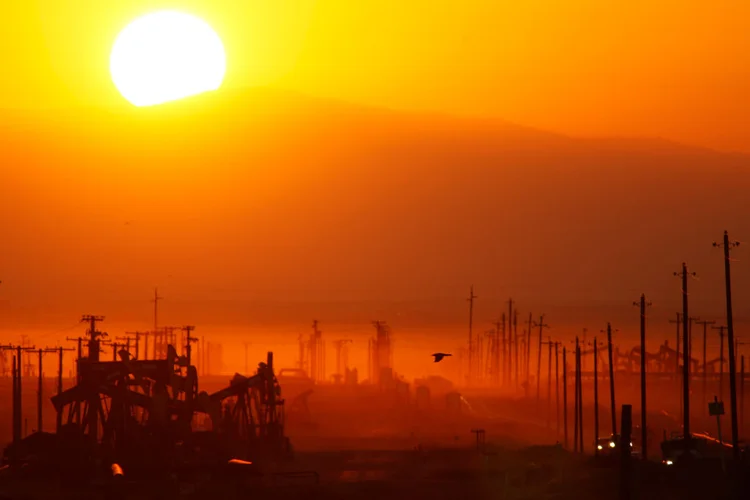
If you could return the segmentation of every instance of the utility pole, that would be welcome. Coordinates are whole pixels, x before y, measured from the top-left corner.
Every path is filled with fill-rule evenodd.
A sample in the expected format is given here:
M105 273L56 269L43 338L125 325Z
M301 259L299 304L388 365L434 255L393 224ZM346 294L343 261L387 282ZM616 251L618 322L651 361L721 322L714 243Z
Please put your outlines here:
M514 359L515 377L515 386L516 392L518 391L519 379L520 372L519 369L519 349L518 326L518 311L514 310L513 320L514 336L514 353L515 361Z
M96 323L104 320L104 316L86 315L82 317L81 322L86 322L90 323L90 328L87 333L89 337L88 350L88 362L99 362L100 338L108 335L96 329ZM88 402L88 410L87 414L89 430L89 437L95 444L98 440L98 429L99 425L98 420L99 407L101 403L99 395L94 396Z
M612 425L612 435L613 437L617 435L617 429L616 414L617 410L615 404L615 391L614 374L613 353L612 332L611 323L608 323L606 332L607 336L609 375L610 397Z
M555 360L555 384L556 392L555 390L556 398L556 433L557 439L559 439L560 433L560 397L559 388L560 390L559 381L559 347L561 343L558 341L554 342Z
M492 356L492 372L493 382L497 385L505 385L504 370L504 366L501 361L500 348L502 344L503 354L503 358L505 355L506 340L505 319L505 314L503 313L500 319L494 323L495 328L493 334L492 348L491 352ZM503 375L501 378L501 371Z
M582 350L584 349L587 344L586 340L587 336L588 329L584 327L582 330ZM581 367L582 372L586 370L585 355L582 351Z
M43 404L42 406L43 398L43 355L47 350L40 348L37 350L38 354L38 378L37 401L37 432L41 433L43 430Z
M186 358L188 367L192 366L192 343L194 342L198 343L199 338L190 336L195 329L195 326L190 325L182 326L182 330L185 332L186 350ZM247 374L247 366L246 368L246 376Z
M578 436L579 430L579 405L578 364L579 360L578 353L578 336L575 340L574 361L574 439L574 453L578 453L578 446L579 440Z
M514 345L517 353L517 347L513 339L512 329L513 307L514 303L512 297L508 301L508 337L509 341L507 353L508 357L507 365L506 370L508 383L506 384L509 388L512 382L512 370L514 365L513 360L512 350Z
M688 446L691 438L690 429L690 396L689 392L690 374L689 341L687 333L689 330L688 297L688 292L687 281L689 276L695 277L696 273L688 273L687 264L683 262L681 272L675 272L674 275L682 278L682 292L683 312L682 316L683 322L683 414L684 441Z
M17 366L15 351L16 353L16 346L10 344L6 345L0 345L0 351L11 350L12 366L12 438L13 444L17 446L20 436L18 432L17 418L18 420L17 407L18 397L17 393L18 389L18 383L17 381L19 374ZM15 465L16 451L14 451L14 455L11 456ZM17 449L14 445L14 450L18 450Z
M578 374L577 378L578 382L578 391L579 395L578 400L579 408L578 412L579 416L579 450L582 455L584 452L584 435L583 412L582 380L581 361L582 359L581 348L577 337L576 339L577 361L577 368Z
M85 339L82 337L73 338L67 337L66 338L67 341L73 341L77 343L77 347L76 370L76 379L78 384L80 381L80 362L83 356L82 348L82 344Z
M745 402L744 404L745 384L745 358L743 354L740 358L741 359L740 378L740 409L739 413L740 421L744 429Z
M719 375L719 397L723 399L723 389L724 385L723 381L724 367L724 336L725 326L722 325L717 327L712 327L712 329L719 330L720 342L720 347L719 368L720 366Z
M28 352L36 350L35 346L28 346L24 347L20 346L16 346L16 361L15 365L16 369L16 399L14 406L16 417L15 423L16 427L16 434L17 438L13 440L17 442L24 437L25 432L23 432L23 410L22 387L23 377L22 354L24 352Z
M593 343L594 367L594 435L595 449L594 447L595 456L598 456L599 426L599 414L598 391L598 353L597 338L594 336Z
M551 414L551 390L552 380L551 376L552 366L552 351L554 343L548 336L548 341L542 343L548 346L548 383L547 406L547 427L550 428Z
M568 449L569 444L568 437L568 421L567 388L567 368L566 349L567 348L563 347L563 413L563 425L564 443L565 449Z
M132 335L134 335L135 343L135 359L140 359L140 338L142 334L141 332L135 331L137 332L132 332ZM130 333L127 334L130 335Z
M158 330L158 301L163 299L163 297L159 296L158 293L158 288L154 287L154 299L152 300L154 304L154 332L156 333Z
M542 350L543 328L549 328L550 325L544 324L544 314L542 314L538 323L534 323L533 327L539 327L538 359L537 370L537 404L540 399L540 386L541 368Z
M703 378L702 383L702 398L701 398L703 402L707 401L707 333L707 327L710 325L714 325L717 321L708 321L704 320L702 321L697 321L697 324L704 326L703 327L702 360L702 374Z
M640 307L640 349L641 365L640 369L641 375L641 420L642 458L647 461L647 402L646 393L647 389L646 378L646 307L652 304L646 301L645 294L641 294L640 302L634 302L635 305ZM705 359L705 340L704 342L704 361Z
M680 350L680 338L681 340L680 331L680 326L682 323L682 314L678 312L676 315L676 320L669 320L669 323L676 324L676 343L675 347L676 355L676 362L675 371L678 375L680 370L679 364Z
M526 346L526 385L525 396L527 399L529 395L530 385L530 368L531 346L531 331L533 323L532 317L532 313L530 311L528 321L527 335Z
M689 353L689 357L691 360L693 359L692 354L692 326L694 322L699 322L700 318L698 317L690 317L688 323L688 337Z
M58 395L62 394L63 390L63 357L64 351L75 351L75 348L68 348L59 347L55 348L46 348L45 351L48 352L58 352L58 370L57 393ZM62 424L62 413L57 411L56 424L56 432L60 431Z
M474 299L479 298L474 295L473 289L473 285L471 285L470 290L470 295L468 299L469 305L469 373L469 385L473 384L473 377L474 373L473 369L474 365L474 349L472 328L473 326L473 307Z
M730 242L727 231L724 230L723 243L713 243L715 247L723 246L725 265L726 303L727 315L727 330L729 354L730 399L732 423L732 446L733 458L736 464L740 460L737 402L736 379L736 363L734 349L734 337L732 307L731 292L730 267L730 250L739 245L739 241L734 241Z

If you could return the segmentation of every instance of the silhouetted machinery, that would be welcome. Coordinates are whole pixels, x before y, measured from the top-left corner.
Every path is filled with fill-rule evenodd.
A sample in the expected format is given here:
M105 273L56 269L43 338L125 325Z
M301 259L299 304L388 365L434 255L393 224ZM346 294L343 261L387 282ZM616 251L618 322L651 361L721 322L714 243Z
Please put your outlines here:
M173 346L168 345L166 360L134 360L126 350L119 351L119 361L79 360L78 384L51 398L58 415L58 434L37 433L6 449L6 457L16 461L55 461L66 466L97 465L108 469L113 464L120 464L125 471L144 470L226 464L232 459L256 462L281 459L292 450L284 433L284 402L273 368L273 353L268 353L267 361L259 363L256 373L250 376L235 374L228 386L212 394L199 391L197 372L185 356L179 356Z

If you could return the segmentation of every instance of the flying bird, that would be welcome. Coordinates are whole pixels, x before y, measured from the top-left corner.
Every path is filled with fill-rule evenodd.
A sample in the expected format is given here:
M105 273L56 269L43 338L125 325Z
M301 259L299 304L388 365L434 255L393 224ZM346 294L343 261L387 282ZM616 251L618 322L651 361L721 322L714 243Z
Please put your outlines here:
M448 356L452 356L452 354L446 353L435 353L431 355L435 358L434 362L436 363L441 361L444 357Z

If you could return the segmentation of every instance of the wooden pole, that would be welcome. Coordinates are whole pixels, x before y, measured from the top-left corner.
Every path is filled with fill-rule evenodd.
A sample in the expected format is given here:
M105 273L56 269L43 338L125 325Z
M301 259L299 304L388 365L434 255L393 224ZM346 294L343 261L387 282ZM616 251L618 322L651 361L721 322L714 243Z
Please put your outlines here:
M647 363L646 358L646 301L645 294L642 294L640 301L640 343L641 365L640 369L641 375L641 442L642 458L646 461L648 448L647 437L647 396L646 367ZM705 356L705 347L704 354Z
M578 453L578 446L579 440L578 436L579 428L579 396L578 373L578 338L576 338L576 347L574 353L574 452Z
M736 377L736 363L734 349L734 338L730 270L730 248L739 245L738 241L730 243L727 232L725 230L723 240L725 271L726 299L727 321L727 338L729 353L730 400L731 413L732 452L735 463L739 462L740 458L738 422Z
M560 432L560 413L559 374L559 342L555 342L555 380L556 408L556 421L557 425L556 432L557 439L559 440ZM743 359L743 367L744 365L744 357Z
M567 392L567 370L566 349L567 348L563 347L563 423L564 445L566 449L569 449L568 432L568 415Z
M614 370L613 357L612 329L610 322L607 325L608 350L609 368L610 401L611 405L612 431L612 437L616 436L617 430L615 396Z
M593 340L594 344L593 348L594 364L594 436L595 446L594 451L596 457L598 454L599 428L599 411L598 388L598 352L597 339L595 336Z
M584 436L583 413L582 379L581 365L581 361L582 357L580 345L577 345L578 369L578 374L579 408L579 437L580 441L579 448L580 453L583 454L585 450L584 445Z
M632 469L631 458L632 426L632 405L623 405L621 418L622 432L620 443L621 463L621 472L620 495L620 500L631 500Z

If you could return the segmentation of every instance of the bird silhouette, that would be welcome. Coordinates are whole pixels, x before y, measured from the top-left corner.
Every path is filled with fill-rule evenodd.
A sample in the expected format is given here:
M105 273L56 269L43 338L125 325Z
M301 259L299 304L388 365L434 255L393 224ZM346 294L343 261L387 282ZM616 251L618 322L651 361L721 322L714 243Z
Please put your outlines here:
M434 362L436 363L441 361L444 357L448 356L452 356L452 354L446 353L435 353L431 355L435 358Z

